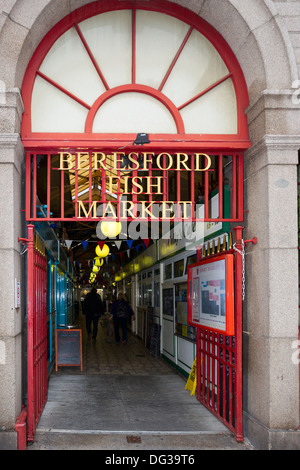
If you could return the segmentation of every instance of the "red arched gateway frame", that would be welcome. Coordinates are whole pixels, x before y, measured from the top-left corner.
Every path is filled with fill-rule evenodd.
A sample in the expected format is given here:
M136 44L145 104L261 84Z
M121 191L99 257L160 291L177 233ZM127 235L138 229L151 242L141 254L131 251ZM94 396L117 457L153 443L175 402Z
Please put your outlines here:
M26 151L26 221L74 221L78 220L93 221L104 217L98 215L95 203L109 204L117 209L114 218L130 220L135 218L134 212L121 213L121 199L126 193L128 181L124 179L124 168L125 160L132 162L131 172L131 203L136 203L142 198L145 205L145 220L149 220L150 205L156 202L168 203L171 199L171 185L175 186L172 201L180 205L185 201L196 202L196 189L197 171L203 171L202 208L198 214L193 207L187 216L194 221L229 222L243 222L243 152L250 147L245 111L248 105L247 86L241 69L231 49L218 32L196 14L178 5L162 0L143 1L139 0L112 0L93 2L75 11L63 19L47 33L35 52L28 66L23 82L22 93L25 109L21 131L22 141ZM158 86L154 87L138 82L136 44L137 40L136 19L138 10L160 13L177 19L188 25L187 31ZM126 10L131 12L131 78L129 82L116 86L111 86L86 39L80 25L83 21L108 12ZM140 147L135 144L137 132L93 132L96 115L111 100L130 93L136 93L157 101L166 110L174 124L175 132L149 132L149 142ZM41 70L42 63L53 45L73 27L105 90L91 104L49 76ZM194 30L199 32L211 43L222 59L228 72L182 103L177 104L163 92ZM51 132L47 129L38 132L33 128L32 99L35 82L38 78L75 102L85 110L86 116L82 132ZM226 133L195 133L187 131L182 114L185 109L229 81L233 84L236 101L236 132ZM236 393L235 398L238 402L236 419L238 429L234 429L239 440L242 440L242 376L241 372L242 356L241 350L242 338L242 311L239 292L236 292L236 354L234 368ZM143 169L149 176L147 190L132 190L139 175L139 159L141 154L145 161L150 154L152 158ZM231 184L229 199L230 211L225 210L225 194L224 159L230 160L231 170L230 176ZM217 175L217 210L212 210L212 195L210 183L210 172L213 168ZM99 200L94 199L94 170L101 172L101 188ZM44 183L43 202L38 197L39 172L42 166ZM70 191L70 204L76 206L70 211L65 203L66 192L65 187L66 177ZM52 180L56 181L57 202L54 209L52 187ZM182 199L184 172L189 193ZM157 187L161 184L160 190L155 195L151 188ZM182 219L181 210L172 220ZM44 210L39 212L38 203L44 204ZM31 440L35 432L31 424ZM174 165L168 165L170 157ZM241 267L237 268L238 279ZM80 183L83 178L86 185ZM30 284L30 272L27 280Z
M151 152L157 155L165 151L167 156L184 152L188 157L188 165L181 164L170 168L163 167L163 187L161 201L172 201L178 205L182 202L180 171L190 170L189 178L190 194L183 199L195 203L195 154L208 155L216 160L211 169L218 168L219 208L217 215L209 210L210 188L209 175L205 172L203 184L204 213L200 215L192 208L189 214L190 219L196 221L243 221L243 151L249 147L247 120L244 112L248 104L247 86L240 67L233 53L220 34L201 18L190 11L165 1L97 1L79 9L59 22L44 38L31 59L24 78L22 93L25 109L22 125L22 141L27 152L27 190L26 217L29 222L39 218L36 209L37 155L43 154L47 160L47 197L43 203L48 209L42 216L46 220L67 221L78 218L80 208L84 210L85 220L92 221L97 220L95 201L92 196L93 182L93 152L116 153L129 153L138 150L135 144L136 133L101 133L93 131L96 115L110 99L133 93L150 97L165 108L174 122L176 133L149 133L149 142L142 146L143 153ZM136 45L137 41L136 26L136 15L139 10L162 13L178 19L188 25L188 29L182 42L157 88L136 82ZM111 87L93 53L81 29L80 23L99 14L121 10L131 11L131 82ZM62 35L72 29L76 31L82 45L101 81L104 91L94 102L89 104L79 96L60 84L41 70L42 63L51 48ZM194 30L200 32L212 45L220 56L228 70L223 76L184 102L176 105L163 91ZM50 85L85 110L86 116L83 132L36 132L32 124L32 99L35 82L37 78ZM236 101L236 132L228 134L203 134L187 133L181 113L219 87L229 81L233 84ZM71 167L60 166L60 211L54 212L51 207L50 181L58 177L52 172L58 169L52 164L53 156L61 151L73 153L74 187L73 196L75 200L73 212L66 211L63 203L64 195L65 170ZM232 197L230 215L224 216L222 157L232 154ZM79 202L82 207L78 207L78 195L82 193L78 180L80 176L78 172L78 156L75 149L86 153L86 176L89 180L89 197ZM102 170L102 194L97 203L104 205L113 198L107 196L107 183L109 176L106 170L113 170L114 182L122 182L122 164L114 168L109 164L98 168ZM120 209L119 202L124 192L119 184L115 190L116 210L111 218L123 218ZM176 170L177 194L170 197L170 172ZM153 196L145 191L133 191L132 202L136 202L141 193L150 197L144 197L145 203L153 203ZM147 168L152 179L158 176L158 168L150 162ZM133 171L131 177L133 181L137 179L137 172ZM130 220L133 216L127 210L126 219Z
M119 135L91 133L91 127L92 117L97 107L101 106L102 102L115 94L130 91L151 94L169 108L176 122L178 133L169 135L162 134L150 135L151 144L146 145L151 149L170 150L195 149L200 145L202 149L230 149L243 150L249 147L247 120L245 114L245 110L248 105L248 95L245 80L241 69L232 51L221 35L204 20L192 12L172 3L164 1L126 1L97 1L79 9L59 22L43 39L33 56L26 71L22 88L22 93L25 109L22 125L22 140L25 147L31 149L41 147L47 148L66 147L66 140L72 148L84 146L88 148L98 147L112 149L129 144L135 140L136 134ZM31 122L31 98L36 75L42 75L39 69L44 58L51 47L61 35L72 27L75 27L106 89L106 93L96 101L92 107L86 103L81 102L89 111L84 133L36 133L32 131ZM206 93L230 77L232 78L237 100L237 133L233 135L213 135L185 134L184 127L180 121L179 113L175 106L162 95L162 90L194 28L206 37L219 53L228 69L229 74L195 96L189 102L181 104L182 108ZM135 13L137 9L160 12L174 17L188 24L190 28L160 85L158 90L150 89L136 83L135 73L136 67L136 59L135 48L136 44ZM86 41L81 32L78 24L86 19L105 12L115 10L128 10L132 10L132 66L131 83L115 89L110 88ZM71 96L76 102L81 100L52 81L52 84Z

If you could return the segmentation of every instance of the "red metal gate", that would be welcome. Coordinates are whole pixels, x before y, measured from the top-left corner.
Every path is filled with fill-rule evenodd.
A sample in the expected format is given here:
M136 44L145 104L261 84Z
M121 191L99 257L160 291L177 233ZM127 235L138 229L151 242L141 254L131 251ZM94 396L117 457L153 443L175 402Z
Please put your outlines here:
M201 327L197 328L197 399L223 422L235 434L237 441L243 441L242 398L242 274L243 270L242 263L242 255L238 252L242 252L242 227L235 227L235 247L238 251L233 250L230 241L227 247L223 247L224 252L231 253L235 253L235 264L234 262L235 276L234 306L235 312L235 336L226 336L217 332L211 331ZM213 252L210 256L214 256Z
M47 315L47 264L44 243L35 230L33 225L28 225L28 239L21 239L19 240L27 242L27 389L28 396L27 401L27 440L33 442L36 428L47 399L47 325L46 321Z
M26 221L31 222L37 221L62 222L82 221L93 222L103 219L108 220L134 221L138 218L144 221L172 220L173 222L185 220L203 222L243 222L243 154L236 152L204 151L207 153L170 153L148 152L152 157L147 160L147 152L113 152L107 155L94 148L85 152L63 151L58 150L54 152L43 148L26 152ZM212 187L218 187L218 196L214 209L212 205ZM155 213L155 205L161 208L159 214ZM181 162L180 158L185 156L186 161Z

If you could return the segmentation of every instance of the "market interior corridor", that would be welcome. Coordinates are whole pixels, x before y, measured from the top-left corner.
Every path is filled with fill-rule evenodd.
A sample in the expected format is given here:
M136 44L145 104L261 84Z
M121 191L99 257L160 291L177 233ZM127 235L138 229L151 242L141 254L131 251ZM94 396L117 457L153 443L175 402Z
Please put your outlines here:
M137 336L129 335L127 344L116 344L113 336L108 336L106 326L102 321L96 340L89 340L86 333L83 317L80 316L80 327L83 333L83 371L78 367L59 367L57 372L52 372L49 383L48 399L37 428L37 438L43 433L87 434L124 433L152 434L164 435L215 434L230 435L230 431L191 395L189 391L185 390L186 378L182 376L163 359L154 357Z

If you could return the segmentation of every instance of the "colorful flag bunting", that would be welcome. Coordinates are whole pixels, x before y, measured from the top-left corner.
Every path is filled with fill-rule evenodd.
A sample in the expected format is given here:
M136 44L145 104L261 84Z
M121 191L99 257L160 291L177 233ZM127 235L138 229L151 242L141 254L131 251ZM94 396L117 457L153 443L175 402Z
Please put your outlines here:
M149 245L150 239L143 239L144 245L145 243L146 249Z
M127 242L127 246L128 244L129 249L131 249L133 242L133 240L126 240Z
M73 240L65 240L65 242L67 246L68 250L69 250L72 244Z

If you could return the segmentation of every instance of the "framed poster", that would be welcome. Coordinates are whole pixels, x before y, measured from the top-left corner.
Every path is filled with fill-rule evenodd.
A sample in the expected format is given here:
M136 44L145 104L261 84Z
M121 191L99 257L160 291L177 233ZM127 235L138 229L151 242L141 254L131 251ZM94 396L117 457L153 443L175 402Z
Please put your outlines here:
M173 292L173 287L171 288L167 288L163 289L163 315L167 315L172 316L174 315L174 311Z
M187 282L175 285L175 334L187 340L195 342L196 340L196 328L188 324L188 310L187 287Z
M234 254L226 254L207 259L188 267L188 323L193 326L199 326L231 336L234 335Z

